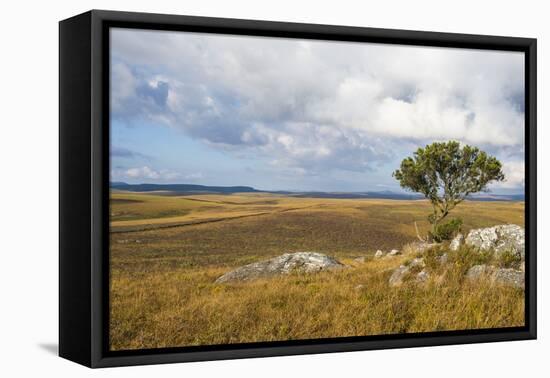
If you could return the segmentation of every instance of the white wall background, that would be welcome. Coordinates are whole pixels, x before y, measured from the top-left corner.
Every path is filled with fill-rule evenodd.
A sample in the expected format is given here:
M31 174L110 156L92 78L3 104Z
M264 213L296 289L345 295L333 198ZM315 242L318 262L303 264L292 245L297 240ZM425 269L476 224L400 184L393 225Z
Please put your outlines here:
M36 376L82 377L86 376L131 377L161 376L207 377L211 376L268 377L311 376L315 377L374 376L438 377L493 376L542 376L549 373L550 329L546 321L549 313L548 291L550 266L545 254L550 246L548 235L550 203L545 194L550 185L546 164L550 159L550 138L545 115L550 77L545 70L549 63L550 39L549 13L544 1L431 1L417 0L355 1L339 0L331 2L286 0L255 1L239 0L128 0L34 1L3 2L0 26L0 94L1 98L0 125L0 246L0 375L5 377ZM94 370L86 369L56 356L57 340L58 152L58 21L92 8L331 24L533 37L539 38L538 47L539 201L539 340L532 341L301 356Z

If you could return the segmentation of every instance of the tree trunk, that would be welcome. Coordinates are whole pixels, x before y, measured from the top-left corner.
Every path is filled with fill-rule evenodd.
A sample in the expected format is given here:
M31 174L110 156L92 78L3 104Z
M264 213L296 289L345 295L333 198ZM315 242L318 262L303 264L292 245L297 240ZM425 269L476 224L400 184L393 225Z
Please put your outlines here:
M432 239L435 235L436 237L438 222L439 224L440 219L434 217L434 219L432 225Z

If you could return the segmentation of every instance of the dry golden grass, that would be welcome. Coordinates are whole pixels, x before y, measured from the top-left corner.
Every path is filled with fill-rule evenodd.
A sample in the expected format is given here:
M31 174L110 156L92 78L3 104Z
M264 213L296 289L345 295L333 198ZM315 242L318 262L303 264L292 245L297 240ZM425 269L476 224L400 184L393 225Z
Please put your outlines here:
M111 209L116 213L122 210L146 223L151 219L160 219L159 213L176 203L176 209L193 213L210 212L213 217L261 207L266 214L238 219L227 219L218 222L144 231L113 233L111 237L111 305L110 342L113 350L349 336L518 326L524 323L524 294L522 290L464 281L466 268L476 263L474 254L465 252L454 256L445 269L431 263L431 277L426 285L408 283L395 289L387 284L391 270L414 256L375 260L370 257L376 249L398 248L415 239L414 220L425 231L428 226L425 219L430 207L423 201L303 199L272 196L191 196L187 198L119 193ZM336 257L354 268L312 275L297 275L237 284L213 284L216 278L237 266L282 254L303 250L319 251ZM457 208L456 215L464 218L466 229L504 223L523 224L523 203L468 202ZM368 256L362 265L352 260L358 256ZM143 202L120 201L138 199Z

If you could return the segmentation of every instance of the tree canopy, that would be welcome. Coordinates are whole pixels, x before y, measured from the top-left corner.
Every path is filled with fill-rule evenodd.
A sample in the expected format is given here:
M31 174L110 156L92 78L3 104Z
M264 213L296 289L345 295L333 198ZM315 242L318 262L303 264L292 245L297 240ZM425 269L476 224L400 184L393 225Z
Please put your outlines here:
M468 195L482 191L487 191L488 184L494 181L503 181L505 177L499 160L476 147L465 145L461 147L460 143L455 141L433 143L423 148L418 148L412 157L405 158L401 163L400 168L395 171L393 175L405 189L423 194L432 203L433 211L429 218L435 232L439 222L447 216L451 210L463 201Z

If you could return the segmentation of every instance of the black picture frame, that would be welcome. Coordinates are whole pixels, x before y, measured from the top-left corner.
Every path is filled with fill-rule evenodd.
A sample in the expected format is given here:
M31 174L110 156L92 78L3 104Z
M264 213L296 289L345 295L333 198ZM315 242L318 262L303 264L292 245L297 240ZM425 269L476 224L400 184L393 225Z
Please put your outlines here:
M382 29L214 18L92 10L59 23L59 168L60 202L59 248L59 356L90 367L102 367L289 355L488 342L536 339L536 305L536 39L524 38ZM525 225L527 233L526 246L525 326L514 328L436 332L413 334L350 337L342 338L158 349L114 352L108 351L109 281L109 222L109 44L108 31L109 27L116 27L229 34L429 46L515 51L525 52L525 182L526 190Z

